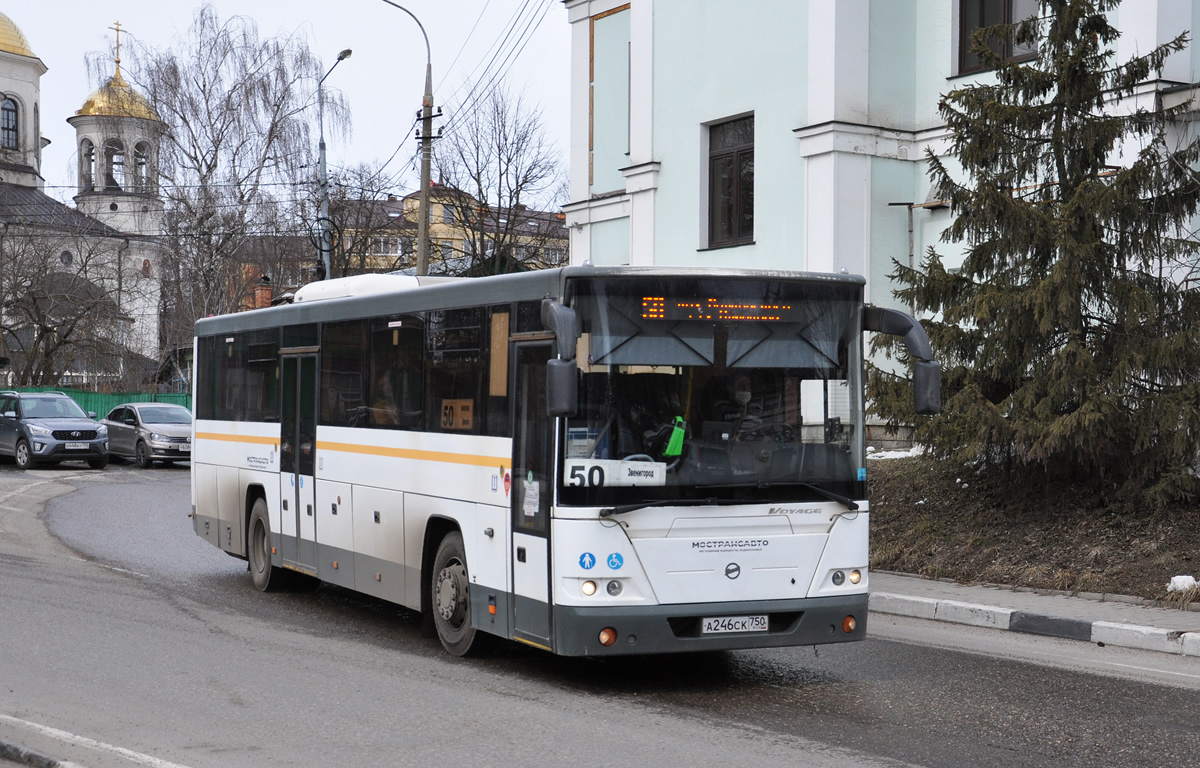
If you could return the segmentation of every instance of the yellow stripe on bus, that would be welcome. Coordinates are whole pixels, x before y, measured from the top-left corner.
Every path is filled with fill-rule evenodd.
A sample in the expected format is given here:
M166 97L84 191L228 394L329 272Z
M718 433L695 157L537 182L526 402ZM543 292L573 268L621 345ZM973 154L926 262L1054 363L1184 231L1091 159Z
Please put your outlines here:
M194 436L196 440L206 439L210 440L230 442L237 442L268 445L278 445L279 441L279 437L267 437L213 433L198 433Z
M399 458L489 467L495 467L510 462L509 456L497 457L423 450L386 447L318 441L317 446L318 451L333 451Z

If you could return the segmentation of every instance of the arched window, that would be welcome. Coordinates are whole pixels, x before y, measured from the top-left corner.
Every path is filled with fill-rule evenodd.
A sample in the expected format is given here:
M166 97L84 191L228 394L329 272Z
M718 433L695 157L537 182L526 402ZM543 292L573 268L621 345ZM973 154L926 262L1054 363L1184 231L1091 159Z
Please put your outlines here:
M133 191L139 193L148 193L150 189L149 167L150 163L150 146L145 142L139 142L134 146Z
M19 149L18 114L17 103L11 98L4 98L0 103L0 146L4 149Z
M104 185L106 189L120 191L125 188L125 150L122 142L114 139L106 142L104 156L105 172Z
M95 149L91 140L84 138L80 144L79 162L80 176L80 191L86 192L94 190L95 178Z

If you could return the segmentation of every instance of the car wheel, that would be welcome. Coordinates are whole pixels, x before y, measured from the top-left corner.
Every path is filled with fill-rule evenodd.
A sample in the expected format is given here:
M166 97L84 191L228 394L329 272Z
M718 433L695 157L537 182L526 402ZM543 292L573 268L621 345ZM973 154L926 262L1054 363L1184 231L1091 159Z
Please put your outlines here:
M15 452L15 462L18 468L24 470L32 468L35 464L29 444L26 440L22 439L17 442Z
M149 448L144 441L139 440L136 445L135 454L136 462L138 466L144 469L148 469L152 466L153 462Z
M98 470L103 469L109 464L109 458L107 455L102 457L87 460L90 468Z

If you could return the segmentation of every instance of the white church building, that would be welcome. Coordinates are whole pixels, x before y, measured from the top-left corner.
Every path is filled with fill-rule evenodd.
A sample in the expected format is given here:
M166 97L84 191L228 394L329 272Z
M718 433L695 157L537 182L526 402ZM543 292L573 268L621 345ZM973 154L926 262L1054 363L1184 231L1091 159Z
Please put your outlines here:
M945 156L949 142L937 108L940 95L987 76L969 49L970 33L978 27L1030 17L1039 7L1033 0L564 0L571 31L570 203L566 208L572 263L690 266L733 266L862 274L867 280L867 301L893 307L892 260L918 264L929 246L936 246L950 268L962 254L939 240L952 214L929 184L926 150ZM1120 62L1200 26L1200 2L1185 0L1124 0L1111 18L1122 34L1116 52ZM1180 103L1189 98L1200 74L1200 50L1195 43L1167 60L1162 79L1144 83L1138 98ZM1035 52L1016 49L1003 52L1016 60Z
M0 385L43 382L16 380L24 371L43 378L49 366L61 386L127 385L156 366L159 358L159 317L162 204L155 187L158 118L145 99L126 83L120 71L119 40L112 78L86 99L74 115L64 116L76 130L79 172L74 208L47 195L41 171L42 150L48 142L41 134L41 77L48 70L14 21L0 12L0 355L11 361L0 373ZM50 352L57 343L62 350L56 361Z

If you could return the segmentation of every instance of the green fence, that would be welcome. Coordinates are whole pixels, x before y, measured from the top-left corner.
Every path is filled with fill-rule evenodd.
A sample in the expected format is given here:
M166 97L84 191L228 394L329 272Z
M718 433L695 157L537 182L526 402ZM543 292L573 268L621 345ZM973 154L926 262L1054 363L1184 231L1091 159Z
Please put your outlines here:
M96 412L98 418L102 418L117 405L129 402L161 402L181 405L191 410L192 404L191 394L161 393L100 393L83 390L48 387L24 387L6 391L31 392L63 392L77 402L84 411Z

